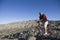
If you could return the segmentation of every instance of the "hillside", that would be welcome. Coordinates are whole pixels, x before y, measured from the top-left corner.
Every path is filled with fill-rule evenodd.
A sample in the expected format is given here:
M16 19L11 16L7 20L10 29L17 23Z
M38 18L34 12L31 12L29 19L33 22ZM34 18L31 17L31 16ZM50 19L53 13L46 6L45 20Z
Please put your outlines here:
M36 26L36 21L32 21L34 20L30 21L32 20L29 21L17 22L5 24L0 25L0 35L3 35L13 33L19 32L23 30L25 30L29 28L33 25L34 26Z
M21 32L28 30L32 30L29 28L32 28L36 26L37 26L37 20L31 20L27 21L17 22L5 24L0 24L0 37L4 37L2 36L13 34ZM55 30L59 30L58 29L60 30L60 25L60 21L49 21L49 23L52 27L53 25L53 28L58 28ZM58 31L56 32L60 32L60 31ZM59 35L60 35L60 34L59 33Z

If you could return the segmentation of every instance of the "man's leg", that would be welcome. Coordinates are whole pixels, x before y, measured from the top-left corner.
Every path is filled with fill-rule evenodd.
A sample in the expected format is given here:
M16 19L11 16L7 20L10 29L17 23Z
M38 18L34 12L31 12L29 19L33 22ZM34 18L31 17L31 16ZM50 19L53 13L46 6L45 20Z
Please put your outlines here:
M47 20L44 24L45 30L45 34L44 35L48 34L47 33L47 28L48 22Z

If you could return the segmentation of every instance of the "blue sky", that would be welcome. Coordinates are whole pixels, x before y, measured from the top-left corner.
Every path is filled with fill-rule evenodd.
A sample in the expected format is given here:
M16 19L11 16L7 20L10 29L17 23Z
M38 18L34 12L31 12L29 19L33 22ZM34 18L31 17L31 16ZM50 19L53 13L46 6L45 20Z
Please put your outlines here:
M29 20L38 19L39 17L39 12L43 12L47 15L49 20L60 20L60 0L0 0L0 24L10 23L11 22L22 21Z

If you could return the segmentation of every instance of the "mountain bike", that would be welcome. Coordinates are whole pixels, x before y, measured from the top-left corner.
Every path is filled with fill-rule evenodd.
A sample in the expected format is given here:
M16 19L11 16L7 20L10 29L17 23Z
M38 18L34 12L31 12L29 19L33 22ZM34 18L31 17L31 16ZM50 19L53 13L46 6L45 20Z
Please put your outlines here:
M45 31L44 25L40 22L36 22L39 24L34 28L35 32L34 30L35 35L41 35L39 36L44 35ZM47 30L49 35L47 36L57 37L57 31L52 29L53 25L52 27L49 23L48 25L47 28L48 26Z

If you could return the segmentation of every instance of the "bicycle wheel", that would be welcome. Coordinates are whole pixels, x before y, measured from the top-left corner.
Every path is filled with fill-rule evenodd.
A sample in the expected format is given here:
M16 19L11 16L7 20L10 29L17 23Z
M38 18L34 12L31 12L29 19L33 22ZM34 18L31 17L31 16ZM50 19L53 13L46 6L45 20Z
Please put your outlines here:
M49 27L48 32L50 35L51 36L53 37L57 37L57 31L50 28Z

